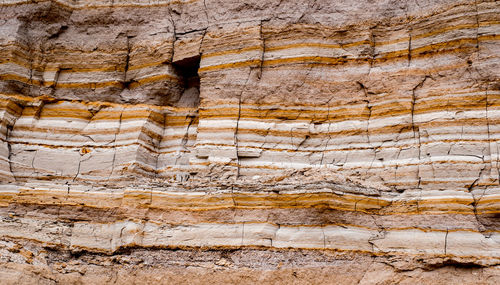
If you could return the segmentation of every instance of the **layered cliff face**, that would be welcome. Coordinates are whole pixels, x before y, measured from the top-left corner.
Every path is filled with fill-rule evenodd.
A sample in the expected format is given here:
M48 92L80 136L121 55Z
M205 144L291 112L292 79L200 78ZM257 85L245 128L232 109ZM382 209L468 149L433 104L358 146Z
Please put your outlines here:
M500 265L500 4L496 1L417 0L333 1L216 1L206 0L176 1L86 1L82 0L34 1L2 0L0 6L0 274L6 283L106 282L111 283L196 283L217 282L244 283L321 283L332 284L401 282L446 283L456 280L468 283L499 284Z

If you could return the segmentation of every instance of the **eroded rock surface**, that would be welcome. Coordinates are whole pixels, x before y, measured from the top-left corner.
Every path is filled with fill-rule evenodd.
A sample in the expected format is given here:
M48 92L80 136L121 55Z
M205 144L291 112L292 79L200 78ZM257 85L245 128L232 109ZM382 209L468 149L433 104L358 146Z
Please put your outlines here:
M319 1L275 0L107 1L66 0L40 1L3 0L0 6L0 274L6 283L164 283L276 283L375 284L396 283L447 284L451 282L498 284L500 272L500 168L500 4L496 1L417 0L399 1Z

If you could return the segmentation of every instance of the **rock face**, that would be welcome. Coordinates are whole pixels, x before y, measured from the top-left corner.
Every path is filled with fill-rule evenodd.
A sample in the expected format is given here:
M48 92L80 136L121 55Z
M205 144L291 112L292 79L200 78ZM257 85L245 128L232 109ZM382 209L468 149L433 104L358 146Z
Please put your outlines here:
M156 1L59 0L47 1L1 0L0 11L0 275L6 284L25 283L239 283L386 284L390 283L445 284L453 283L500 284L500 3L496 1L419 0L397 1L200 0Z

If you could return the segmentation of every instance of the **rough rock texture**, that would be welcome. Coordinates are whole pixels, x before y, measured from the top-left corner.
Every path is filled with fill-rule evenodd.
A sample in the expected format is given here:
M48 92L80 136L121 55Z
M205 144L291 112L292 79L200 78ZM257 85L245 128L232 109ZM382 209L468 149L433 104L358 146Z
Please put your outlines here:
M0 276L6 284L99 283L175 283L392 284L500 283L500 1L444 0L304 1L292 0L154 0L58 0L48 1L0 0Z

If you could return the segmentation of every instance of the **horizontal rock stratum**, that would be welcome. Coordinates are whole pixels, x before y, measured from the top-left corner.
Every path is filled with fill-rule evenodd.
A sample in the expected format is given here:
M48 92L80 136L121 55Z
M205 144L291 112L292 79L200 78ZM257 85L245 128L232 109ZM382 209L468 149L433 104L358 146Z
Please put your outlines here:
M0 0L0 279L7 284L99 283L136 284L256 284L453 284L500 284L500 5L499 1L423 0L392 1L204 0L110 0Z

